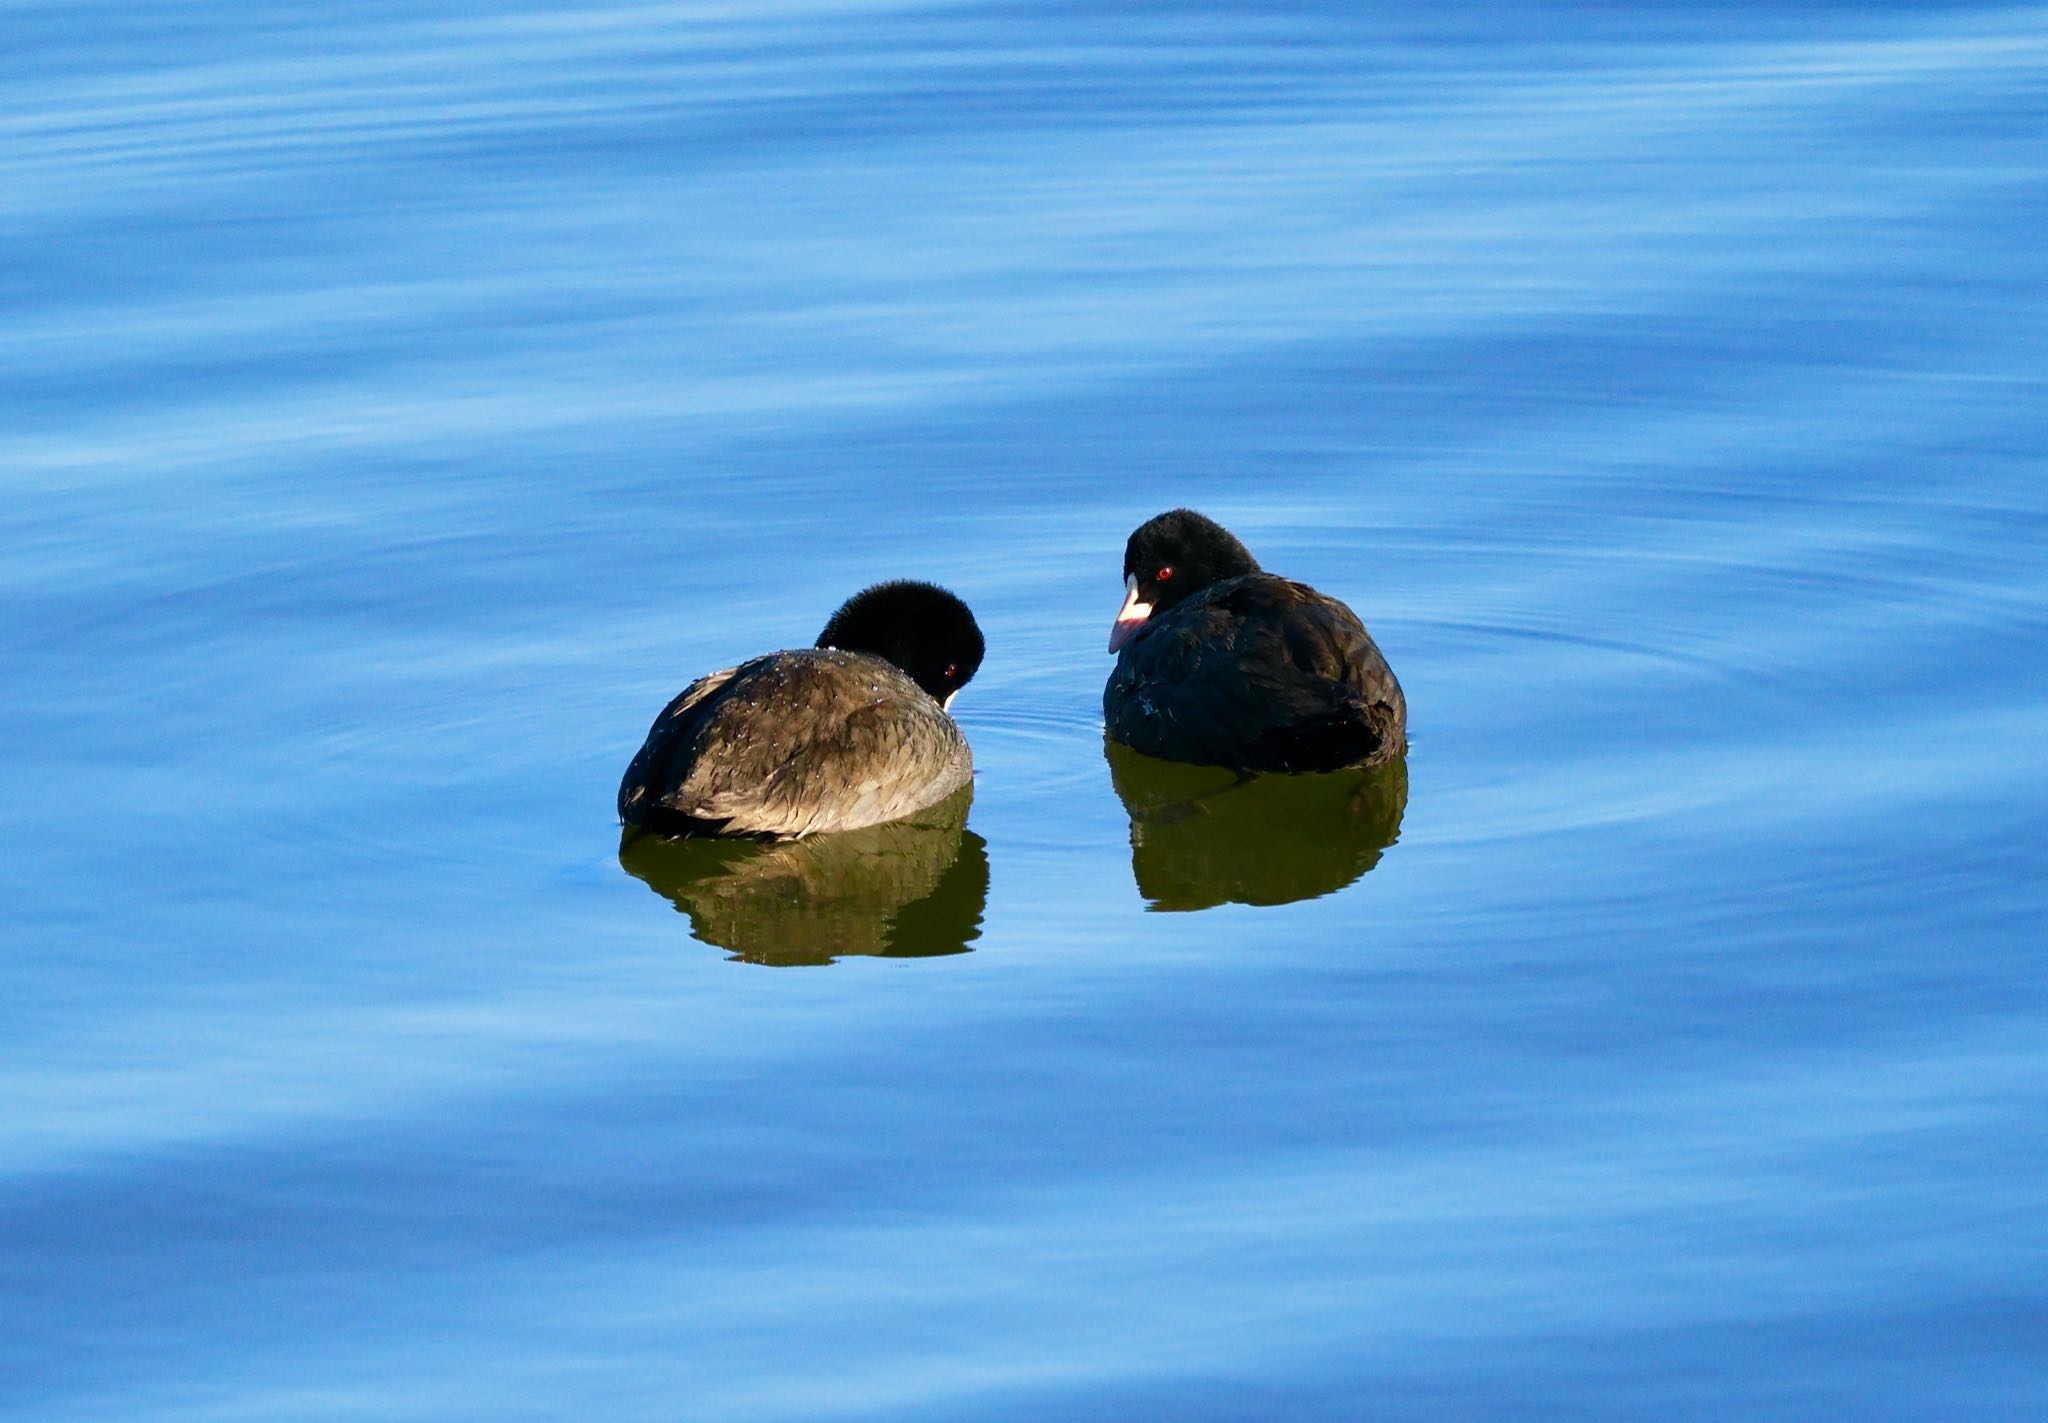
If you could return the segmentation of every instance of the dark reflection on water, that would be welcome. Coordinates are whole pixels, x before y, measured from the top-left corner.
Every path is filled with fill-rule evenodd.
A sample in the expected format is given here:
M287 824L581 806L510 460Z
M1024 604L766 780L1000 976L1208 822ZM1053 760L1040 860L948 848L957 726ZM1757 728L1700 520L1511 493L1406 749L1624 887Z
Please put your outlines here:
M668 840L628 830L621 838L620 865L688 915L695 938L732 952L736 960L778 966L827 964L842 956L928 957L961 953L979 936L990 881L984 839L965 827L972 787L914 817L866 829L787 842L707 839Z
M1133 872L1139 892L1154 910L1197 910L1228 903L1270 906L1323 896L1346 887L1378 863L1383 850L1396 841L1407 800L1406 762L1325 774L1244 774L1224 768L1160 761L1105 740L1113 784L1130 817Z

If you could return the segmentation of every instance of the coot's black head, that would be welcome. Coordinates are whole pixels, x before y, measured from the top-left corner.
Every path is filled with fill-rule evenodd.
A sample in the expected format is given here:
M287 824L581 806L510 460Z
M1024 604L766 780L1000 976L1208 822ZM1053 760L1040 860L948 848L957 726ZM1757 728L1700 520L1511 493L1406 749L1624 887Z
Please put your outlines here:
M855 595L835 612L817 639L817 646L877 655L902 669L925 691L943 704L973 677L984 656L984 641L972 613L957 596L931 583L901 580L874 585Z
M1219 581L1260 570L1259 565L1242 543L1219 524L1194 510L1178 509L1156 516L1138 527L1128 539L1124 563L1127 595L1113 625L1108 647L1113 653L1142 626L1146 618Z

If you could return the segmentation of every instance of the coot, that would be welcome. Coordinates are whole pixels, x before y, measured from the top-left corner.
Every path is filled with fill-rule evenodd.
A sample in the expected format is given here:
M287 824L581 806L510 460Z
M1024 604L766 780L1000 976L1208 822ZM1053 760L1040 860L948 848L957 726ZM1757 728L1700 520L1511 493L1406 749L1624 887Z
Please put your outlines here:
M666 835L698 834L792 838L889 822L942 800L969 783L973 769L968 744L945 708L980 666L985 644L972 614L960 598L932 584L905 580L871 586L846 602L828 621L815 647L771 653L700 678L674 699L655 721L620 785L617 811L625 824Z
M1149 520L1130 534L1124 564L1127 594L1108 641L1119 660L1104 690L1104 718L1110 739L1158 758L1251 770L1320 771L1390 761L1406 750L1406 708L1402 690L1372 638L1351 609L1305 585L1264 572L1242 543L1216 522L1190 509L1176 509Z

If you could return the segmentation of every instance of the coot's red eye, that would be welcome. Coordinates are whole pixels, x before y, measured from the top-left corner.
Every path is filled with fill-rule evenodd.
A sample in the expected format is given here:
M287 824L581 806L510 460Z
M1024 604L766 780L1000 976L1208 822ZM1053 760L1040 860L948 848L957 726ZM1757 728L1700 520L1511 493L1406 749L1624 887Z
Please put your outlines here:
M947 679L951 679L957 675L957 664L949 664L945 669L943 674Z
M1155 580L1162 583L1169 580L1173 574L1173 570L1170 566L1160 568L1155 575Z

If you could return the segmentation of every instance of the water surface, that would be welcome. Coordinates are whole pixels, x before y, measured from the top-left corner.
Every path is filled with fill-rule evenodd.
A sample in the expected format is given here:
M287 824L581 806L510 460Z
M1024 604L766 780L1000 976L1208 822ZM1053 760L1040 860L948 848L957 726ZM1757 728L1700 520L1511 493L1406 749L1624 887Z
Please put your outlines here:
M895 5L121 7L88 2L0 10L0 479L0 1099L0 1412L32 1419L2024 1418L2048 1409L2042 1123L2047 409L2048 10L2040 6L1493 8ZM966 823L775 871L814 884L882 875L834 942L965 950L772 969L748 895L745 867L622 865L612 790L652 715L693 675L815 633L854 588L894 575L945 581L978 610L991 653L957 708L978 760ZM1342 824L1278 867L1228 855L1229 794L1119 784L1098 717L1125 533L1176 503L1222 518L1269 566L1349 600L1402 676L1414 722L1401 809L1361 792L1247 813L1255 826Z

